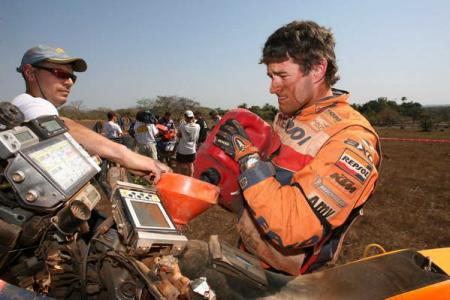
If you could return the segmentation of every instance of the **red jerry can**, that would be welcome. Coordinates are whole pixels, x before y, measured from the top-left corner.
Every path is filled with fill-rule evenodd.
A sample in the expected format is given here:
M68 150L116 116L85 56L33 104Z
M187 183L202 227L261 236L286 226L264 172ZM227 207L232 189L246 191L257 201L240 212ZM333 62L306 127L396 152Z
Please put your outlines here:
M194 177L218 185L220 189L219 204L231 211L236 212L241 208L243 199L238 182L238 177L240 173L238 164L218 147L213 144L215 136L221 125L230 119L234 119L240 122L254 145L260 150L260 155L263 160L268 159L280 146L280 140L277 134L273 131L272 126L255 114L245 109L233 109L224 115L220 121L209 134L206 140L197 152L194 170Z

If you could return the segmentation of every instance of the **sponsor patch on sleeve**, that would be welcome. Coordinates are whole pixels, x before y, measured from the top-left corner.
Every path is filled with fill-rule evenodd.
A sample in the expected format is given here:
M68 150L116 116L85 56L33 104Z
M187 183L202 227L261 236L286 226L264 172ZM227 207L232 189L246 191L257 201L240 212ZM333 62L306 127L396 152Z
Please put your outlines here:
M349 149L345 149L339 159L336 163L337 168L338 167L346 173L350 175L358 180L362 183L364 183L370 175L373 170L373 166L363 158L358 155L354 152Z
M332 216L336 213L336 210L332 208L329 204L316 194L310 194L307 199L313 210L315 210L318 214L327 219Z
M368 158L370 162L373 162L373 158L370 151L367 149L369 149L373 152L375 152L374 148L366 141L364 140L360 143L354 140L350 139L347 139L343 142L346 144L354 147L360 151Z

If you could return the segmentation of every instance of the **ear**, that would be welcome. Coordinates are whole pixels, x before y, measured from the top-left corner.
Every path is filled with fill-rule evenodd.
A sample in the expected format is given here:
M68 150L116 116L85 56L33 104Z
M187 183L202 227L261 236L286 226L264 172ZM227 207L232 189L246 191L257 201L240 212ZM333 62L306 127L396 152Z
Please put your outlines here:
M313 75L313 77L314 83L317 83L323 80L324 80L328 64L326 59L324 58L322 58L319 63L313 66L311 71Z
M27 82L31 82L35 81L36 77L35 76L35 71L33 67L29 64L27 64L23 66L23 74Z

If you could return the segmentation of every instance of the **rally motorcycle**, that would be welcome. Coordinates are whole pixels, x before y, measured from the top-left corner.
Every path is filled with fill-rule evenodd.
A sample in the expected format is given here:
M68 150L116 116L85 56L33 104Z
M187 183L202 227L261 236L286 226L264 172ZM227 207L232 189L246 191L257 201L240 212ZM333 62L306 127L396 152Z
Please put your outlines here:
M116 180L107 192L109 200L101 206L104 193L95 177L100 170L98 161L90 156L70 135L63 122L57 116L47 116L25 122L20 111L10 103L0 103L0 152L1 166L0 201L0 298L26 299L40 295L60 299L244 299L252 298L301 299L380 299L411 291L434 293L449 292L450 286L449 271L418 252L407 250L380 256L332 269L298 277L293 277L261 269L258 259L220 241L217 236L212 236L208 242L190 241L178 230L179 226L186 223L216 201L220 190L215 186L202 181L170 174L165 175L156 186L147 187ZM199 177L221 187L221 193L229 191L223 182L232 180L216 165L199 166ZM205 143L204 154L210 152L210 143Z
M101 185L95 184L94 176L100 171L99 162L88 154L70 135L63 122L56 116L45 116L24 123L23 113L10 103L0 103L0 121L2 128L0 135L1 180L0 197L0 278L10 284L35 293L58 299L161 299L190 298L189 280L181 275L175 257L181 253L187 242L187 238L178 232L172 220L163 207L155 189L124 182L117 182L110 191L110 199L103 211L97 209L102 196ZM2 298L8 297L4 289L0 294Z

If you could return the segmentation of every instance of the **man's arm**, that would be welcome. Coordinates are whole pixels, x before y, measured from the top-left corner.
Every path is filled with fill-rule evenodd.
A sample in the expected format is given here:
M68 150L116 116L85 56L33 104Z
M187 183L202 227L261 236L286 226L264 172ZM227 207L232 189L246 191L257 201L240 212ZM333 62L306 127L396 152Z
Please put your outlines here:
M123 136L123 133L121 128L118 124L114 124L116 125L116 129L118 134L118 138L119 137Z
M75 140L85 147L89 153L98 155L103 158L113 161L128 169L135 171L141 175L149 175L150 173L155 176L155 182L157 182L163 172L170 172L170 168L164 164L145 156L133 152L123 145L116 143L72 120L68 118L62 117L61 118L69 129L69 133L73 136Z
M376 143L376 137L367 131L355 131L340 133L331 139L305 168L294 174L290 184L282 186L275 178L267 166L268 162L261 162L241 174L240 182L243 189L245 198L257 223L265 233L268 239L282 247L299 247L310 246L318 241L331 230L343 224L352 210L365 202L372 192L378 175L376 167L379 160L378 153L374 150ZM344 142L350 140L360 142L364 140L369 141L374 146L369 149L372 161L357 147Z

